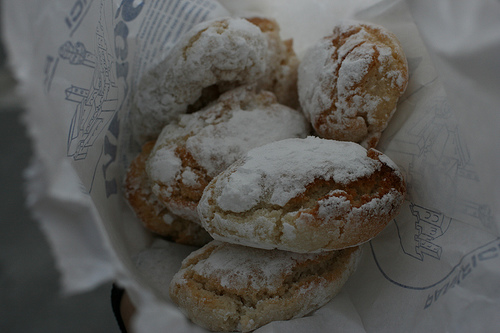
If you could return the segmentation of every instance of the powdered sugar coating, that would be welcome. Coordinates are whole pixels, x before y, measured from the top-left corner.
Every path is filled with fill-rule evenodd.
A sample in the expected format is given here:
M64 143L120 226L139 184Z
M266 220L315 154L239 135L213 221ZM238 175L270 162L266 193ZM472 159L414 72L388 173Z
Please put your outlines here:
M173 150L163 149L158 149L149 157L147 169L149 176L153 181L153 186L155 186L154 193L159 191L158 187L157 180L161 180L162 182L166 182L173 181L181 171L182 163L181 159L177 156ZM160 135L159 139L161 140L164 138ZM171 194L171 189L169 191Z
M167 125L163 130L148 161L147 171L153 184L153 191L167 207L186 218L196 216L197 197L201 194L208 181L241 157L249 150L267 143L291 137L306 137L309 132L309 124L300 112L278 104L274 95L263 91L257 93L250 87L240 87L222 95L216 103L198 112L181 116L178 121ZM179 201L186 202L186 214L181 214L172 204ZM179 186L191 193L190 198L176 198Z
M258 27L244 19L236 18L223 18L200 23L183 36L181 40L175 45L165 60L161 62L145 74L141 80L135 98L135 107L131 113L131 123L137 137L141 139L155 137L161 130L163 126L174 119L179 115L187 111L188 106L196 102L202 95L204 89L220 83L235 86L256 81L265 74L266 68L267 47L268 43L266 37Z
M149 230L155 233L168 238L172 241L184 244L197 245L202 246L212 239L201 226L197 223L185 220L176 216L164 206L152 192L150 180L145 171L146 161L156 142L152 141L143 145L142 150L132 161L126 173L123 186L124 196L140 222Z
M244 157L213 179L206 188L197 208L202 226L217 240L243 245L269 249L277 248L283 250L298 252L312 252L343 248L360 244L376 236L398 212L403 202L406 190L404 180L393 162L385 163L389 158L374 149L367 150L355 143L323 139L311 136L305 139L287 139L253 149Z
M183 261L181 270L174 276L169 288L171 299L180 306L192 321L212 331L236 331L249 332L271 321L292 319L304 316L325 304L335 296L355 269L359 261L361 251L359 247L315 254L301 254L276 250L269 251L214 241L192 253Z
M375 147L382 132L395 111L398 99L405 90L408 80L408 68L402 48L395 36L384 28L373 24L346 23L335 27L333 34L325 37L307 51L299 67L298 89L300 103L306 115L319 135L326 138L357 142L366 147Z
M271 193L268 204L282 206L303 192L306 186L318 178L333 181L340 184L346 184L360 178L371 174L380 167L380 163L367 157L365 149L359 145L346 142L335 142L314 137L309 137L305 140L297 139L284 140L249 151L243 162L239 164L236 170L220 181L221 193L217 200L218 206L223 210L235 212L244 212L256 206L266 194Z
M233 109L231 117L227 122L205 126L194 135L188 138L186 142L186 148L207 172L212 178L238 159L251 148L257 147L263 144L291 137L305 137L309 131L309 127L304 118L299 112L274 103L273 105L259 107L250 111L237 108Z
M283 285L283 278L292 273L293 267L308 260L313 260L319 257L315 254L301 254L285 251L262 252L260 249L236 246L219 246L205 259L200 261L193 265L192 270L198 274L218 281L221 287L234 290L250 288L255 290L264 289L270 292L275 292Z

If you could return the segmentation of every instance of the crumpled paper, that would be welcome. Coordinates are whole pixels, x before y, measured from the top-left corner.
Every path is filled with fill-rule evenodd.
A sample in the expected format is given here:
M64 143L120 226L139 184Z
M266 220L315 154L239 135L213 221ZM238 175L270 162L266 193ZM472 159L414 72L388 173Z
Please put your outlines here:
M445 0L437 2L427 0L287 1L199 0L145 1L129 0L49 0L42 2L23 0L3 2L2 17L4 36L12 69L18 81L27 111L24 118L35 152L32 165L27 171L28 203L50 241L62 278L62 289L67 293L84 292L106 281L115 281L127 289L138 310L133 322L135 332L205 332L202 328L192 325L169 299L164 289L191 248L156 240L137 221L123 199L121 185L125 169L138 148L130 134L128 115L132 96L142 73L160 60L183 33L196 23L219 16L260 14L277 18L284 38L292 37L299 58L307 48L343 19L356 19L381 24L398 35L407 56L410 70L410 84L378 147L401 167L408 182L408 197L400 215L375 239L365 244L362 263L338 296L323 308L304 318L265 325L257 332L402 332L444 332L495 331L500 325L497 315L500 309L500 252L499 164L500 72L500 3L496 1Z

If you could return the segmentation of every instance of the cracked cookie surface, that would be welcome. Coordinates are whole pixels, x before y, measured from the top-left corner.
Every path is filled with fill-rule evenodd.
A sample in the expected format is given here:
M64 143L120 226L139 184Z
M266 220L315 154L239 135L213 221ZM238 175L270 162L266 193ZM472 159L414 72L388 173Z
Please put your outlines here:
M361 244L376 236L398 213L406 192L405 182L398 168L388 157L373 149L367 150L355 143L309 137L305 139L287 139L265 145L251 150L242 158L212 180L206 188L198 205L198 212L202 225L215 239L243 245L268 249L274 248L297 252L313 252L338 249Z
M196 209L204 189L211 179L221 172L251 149L273 141L294 137L306 137L311 129L302 113L278 103L274 94L263 91L258 92L248 85L226 92L214 103L196 113L182 115L177 122L172 122L163 129L147 162L147 171L152 183L153 193L173 212L181 217L195 221L199 221Z
M213 331L251 331L271 321L302 317L324 305L335 296L355 269L361 254L360 247L314 254L302 254L276 250L265 250L241 246L217 241L213 241L190 255L183 261L182 268L174 277L170 285L170 296L188 316L194 322Z
M146 166L146 161L154 147L155 141L150 141L143 145L142 150L134 159L127 170L126 176L124 182L124 193L127 201L137 217L146 229L154 233L167 238L177 243L196 246L200 246L204 245L212 240L209 234L197 223L183 219L171 213L158 199L153 193L151 189L151 184L145 170Z
M395 111L399 98L406 89L408 81L408 65L402 48L395 35L383 27L371 24L357 23L346 23L335 27L332 35L323 38L306 52L299 67L298 87L300 103L304 112L320 137L337 140L358 142L366 148L376 147L382 133Z
M279 35L279 27L276 21L262 18L236 18L226 17L200 23L183 35L164 59L144 74L139 83L131 112L131 124L135 138L139 142L154 138L159 134L163 126L174 120L181 114L197 111L216 99L220 94L237 87L249 84L256 84L261 88L275 92L280 103L295 108L298 104L296 85L298 61L293 49L291 40L282 41Z
M222 85L229 85L234 86L254 82L265 74L266 66L267 44L266 37L258 27L244 19L236 18L222 18L198 24L182 37L172 49L164 60L144 74L139 84L135 98L135 107L131 114L134 133L140 140L157 136L164 125L175 118L180 114L186 113L190 106L198 103L200 99L210 99L210 95L217 95L219 88L223 89Z

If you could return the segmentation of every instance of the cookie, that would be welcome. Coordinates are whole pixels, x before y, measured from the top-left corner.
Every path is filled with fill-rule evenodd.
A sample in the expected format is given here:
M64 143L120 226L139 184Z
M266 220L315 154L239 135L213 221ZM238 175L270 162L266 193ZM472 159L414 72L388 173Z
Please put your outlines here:
M171 213L157 198L151 191L150 182L145 170L146 161L156 141L150 141L143 145L141 153L136 156L130 165L127 171L124 183L124 194L127 201L134 212L146 229L156 234L167 238L175 242L188 245L201 246L212 240L210 236L199 224L181 218Z
M203 227L217 240L267 249L278 249L299 252L313 252L340 249L361 244L373 238L398 214L406 192L405 182L397 166L385 155L373 149L368 150L355 143L309 137L305 139L288 139L275 142L250 150L247 154L216 177L207 185L198 206L198 212Z
M361 143L365 148L376 147L382 133L395 111L398 100L405 90L408 82L408 66L402 47L394 34L379 25L363 23L346 23L335 27L332 35L323 38L306 52L299 67L298 82L299 101L304 112L319 136L324 138Z
M279 37L279 28L274 21L254 19L258 26L245 19L239 18L220 18L198 24L182 37L169 53L165 59L145 73L141 79L134 98L134 106L131 112L131 124L135 137L139 142L156 137L164 126L181 114L197 111L216 99L221 93L243 85L258 84L267 89L276 90L281 102L288 105L287 100L292 98L291 104L297 104L293 98L296 81L297 60L289 42L285 43Z
M152 191L166 207L175 214L189 220L195 221L199 220L196 208L206 185L217 175L251 149L273 141L294 137L306 137L311 129L308 122L300 112L279 104L272 93L264 91L257 92L253 87L245 86L224 93L216 102L197 112L180 116L179 121L168 124L162 131L148 160L146 169L152 184Z
M276 96L279 103L295 109L299 107L297 87L298 68L299 62L293 48L293 39L288 39L283 41L280 36L280 28L277 22L273 19L261 17L252 17L246 19L250 22L258 26L267 37L268 43L267 65L265 74L262 78L258 80L257 85L260 89L273 92Z
M357 266L361 253L360 247L314 254L301 254L277 250L265 250L214 241L189 255L183 262L182 267L172 280L170 286L170 297L193 322L212 331L240 331L247 332L273 321L303 317L327 303L336 295Z
M136 109L132 114L136 133L142 137L154 137L160 132L163 126L181 114L186 112L190 106L202 103L204 99L212 100L211 95L217 95L219 89L218 85L231 84L244 84L253 82L262 77L266 69L267 41L266 37L259 28L244 19L238 18L223 18L200 23L196 25L179 40L164 60L150 70L141 78L135 98Z

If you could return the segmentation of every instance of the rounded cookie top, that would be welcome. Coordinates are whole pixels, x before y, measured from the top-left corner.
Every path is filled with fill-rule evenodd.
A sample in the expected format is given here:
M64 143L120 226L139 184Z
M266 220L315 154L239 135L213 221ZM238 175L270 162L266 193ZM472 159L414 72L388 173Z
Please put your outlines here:
M306 52L299 67L298 86L300 105L320 137L339 140L358 142L367 148L376 146L382 132L395 111L398 99L405 90L408 82L408 66L402 47L394 34L379 25L363 23L345 23L335 27L332 35L323 38Z
M276 98L273 94L265 91L256 92L253 88L247 86L232 90L220 96L217 102L196 113L183 115L175 122L168 125L162 131L148 161L147 171L152 182L154 193L175 213L187 218L197 219L196 207L204 189L210 180L242 156L249 150L267 143L291 137L304 137L308 135L309 125L303 115L299 112L277 103Z
M338 251L333 251L314 254L302 254L277 250L265 250L231 244L223 242L213 241L190 255L183 262L181 270L174 276L170 286L170 297L187 313L191 320L208 329L219 331L250 331L274 320L285 320L303 316L320 307L334 297L357 266L361 252L359 247Z
M305 139L289 139L276 142L254 149L211 181L198 205L198 211L202 225L216 239L255 247L280 249L298 252L310 252L343 248L360 244L372 238L381 231L400 209L406 191L404 181L396 165L386 156L372 149L367 150L355 143L309 137Z
M217 93L218 85L240 85L254 82L265 74L266 68L266 63L268 40L259 28L245 19L235 18L222 18L198 24L182 37L164 60L144 74L139 84L135 98L135 107L131 115L131 120L136 136L141 139L155 137L160 132L162 127L202 99L210 99L210 94Z

